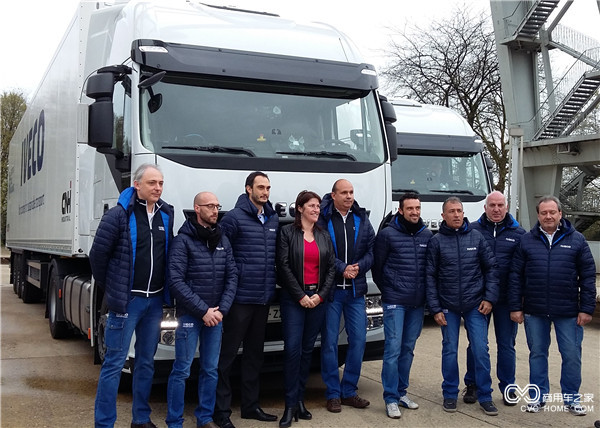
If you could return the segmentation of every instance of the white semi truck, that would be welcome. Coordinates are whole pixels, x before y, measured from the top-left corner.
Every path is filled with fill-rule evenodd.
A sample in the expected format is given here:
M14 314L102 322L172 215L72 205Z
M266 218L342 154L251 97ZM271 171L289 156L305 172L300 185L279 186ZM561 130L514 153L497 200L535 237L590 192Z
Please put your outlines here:
M391 210L391 162L396 155L393 107L377 94L378 78L373 66L363 63L354 44L338 31L323 24L299 24L271 14L211 6L187 0L123 2L81 2L73 20L28 107L9 148L7 244L11 251L11 281L24 302L46 301L51 334L56 339L75 332L87 336L95 350L95 363L102 360L106 312L101 291L95 287L87 257L102 215L117 203L118 194L132 183L131 172L145 162L159 164L165 176L163 199L176 208L175 232L193 210L193 196L203 189L217 194L225 212L233 208L248 173L258 170L268 173L272 186L271 199L283 224L293 221L295 196L305 188L325 195L338 177L352 181L358 201L368 210L375 228ZM369 319L367 358L380 358L383 347L382 311L378 291L371 280L366 308ZM271 310L265 346L265 362L275 364L284 349L276 301ZM173 310L165 307L161 340L156 356L157 367L174 359ZM133 347L124 371L131 370L134 360ZM346 336L340 331L342 347Z
M397 146L398 158L392 164L392 195L394 202L394 213L398 207L398 199L406 192L411 191L419 193L422 207L421 215L426 225L434 232L438 230L441 222L442 203L450 196L456 196L461 199L466 217L471 221L475 221L482 215L485 196L492 191L491 160L485 155L481 138L477 136L467 121L454 110L443 106L424 104L408 99L391 100L396 113Z

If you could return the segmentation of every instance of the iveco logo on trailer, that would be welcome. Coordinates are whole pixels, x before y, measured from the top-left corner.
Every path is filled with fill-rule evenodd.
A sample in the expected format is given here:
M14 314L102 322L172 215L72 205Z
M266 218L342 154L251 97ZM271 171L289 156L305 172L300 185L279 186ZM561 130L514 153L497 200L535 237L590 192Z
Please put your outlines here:
M30 129L27 135L22 142L22 157L21 180L21 185L36 175L37 172L41 171L43 165L44 149L45 123L44 112L42 109L38 118Z

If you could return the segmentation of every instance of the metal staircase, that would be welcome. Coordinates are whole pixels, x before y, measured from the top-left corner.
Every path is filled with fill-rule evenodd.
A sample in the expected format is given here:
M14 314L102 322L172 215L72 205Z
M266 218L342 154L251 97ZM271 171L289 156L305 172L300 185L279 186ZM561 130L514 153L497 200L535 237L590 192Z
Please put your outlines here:
M593 165L581 165L577 168L581 171L562 187L560 191L560 199L564 206L563 210L578 231L582 232L600 220L600 210L595 202L590 207L590 201L586 199L585 207L582 206L581 193L587 185L600 176L600 167Z
M596 97L600 96L597 91L600 86L600 70L594 70L584 74L579 80L546 122L536 134L532 140L555 138L561 136L563 132L571 123L575 117L589 101Z
M532 6L515 32L514 36L532 39L536 37L540 29L546 22L551 14L557 6L560 0L537 0Z

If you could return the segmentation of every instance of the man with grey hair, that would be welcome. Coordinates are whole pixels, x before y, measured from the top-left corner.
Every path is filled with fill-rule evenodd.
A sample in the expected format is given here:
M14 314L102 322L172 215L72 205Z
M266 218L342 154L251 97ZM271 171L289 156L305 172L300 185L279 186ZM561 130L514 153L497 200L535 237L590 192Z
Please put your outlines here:
M595 263L587 241L562 215L561 202L554 196L543 196L536 206L538 221L532 229L522 237L520 245L515 254L509 282L508 300L512 321L524 323L529 350L530 384L537 388L530 388L530 396L534 402L527 405L527 412L536 413L543 409L549 396L548 359L551 326L554 325L558 347L562 359L560 384L562 392L562 402L573 415L586 415L586 410L581 404L579 389L581 382L581 346L583 338L583 326L590 322L595 309L596 301L595 279L596 275Z
M518 324L511 320L507 300L508 278L514 253L525 231L508 211L508 206L506 196L498 191L492 191L486 198L484 206L484 212L478 220L471 223L472 228L479 231L484 237L495 255L498 266L499 280L499 297L497 302L493 307L492 312L488 318L488 325L493 314L495 336L497 347L497 361L496 372L499 382L499 388L503 396L503 403L508 406L516 404L514 391L510 390L506 391L507 386L515 383L516 357L515 346ZM477 399L476 392L475 371L474 367L475 363L470 345L467 349L467 371L464 378L466 389L463 399L466 403L475 403Z
M132 336L135 332L135 359L133 371L132 428L151 428L156 426L150 420L151 409L148 402L154 374L154 356L159 340L163 303L171 303L165 282L167 275L167 250L173 235L173 208L161 199L163 187L163 175L158 166L153 164L143 164L134 172L134 185L121 192L117 205L105 213L97 229L89 257L95 283L102 291L109 310L105 333L106 352L99 377L95 405L95 427L113 427L117 417L117 394L122 369L126 360Z

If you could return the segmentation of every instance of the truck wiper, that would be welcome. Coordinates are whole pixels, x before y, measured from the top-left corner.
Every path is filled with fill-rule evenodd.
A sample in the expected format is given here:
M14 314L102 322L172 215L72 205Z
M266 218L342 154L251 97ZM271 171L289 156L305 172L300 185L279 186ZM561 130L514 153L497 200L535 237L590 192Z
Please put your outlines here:
M417 190L413 189L409 189L395 188L397 189L392 189L392 192L397 193L419 193Z
M356 162L356 158L352 155L345 152L334 152L326 151L310 152L288 151L277 151L276 154L289 155L301 156L320 157L343 158L345 158Z
M468 190L461 190L453 189L450 189L446 190L428 190L431 192L442 193L461 194L465 194L474 195L474 193L472 191Z
M167 146L162 146L163 149L179 149L183 150L204 151L214 153L244 154L250 157L256 157L255 153L248 149L240 147L211 146L181 146L169 145Z

